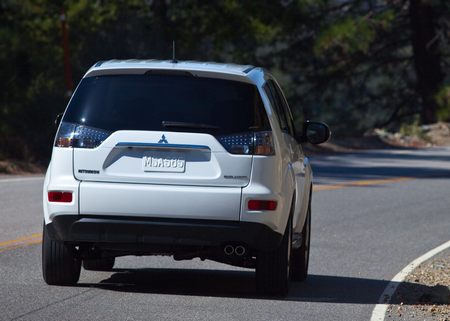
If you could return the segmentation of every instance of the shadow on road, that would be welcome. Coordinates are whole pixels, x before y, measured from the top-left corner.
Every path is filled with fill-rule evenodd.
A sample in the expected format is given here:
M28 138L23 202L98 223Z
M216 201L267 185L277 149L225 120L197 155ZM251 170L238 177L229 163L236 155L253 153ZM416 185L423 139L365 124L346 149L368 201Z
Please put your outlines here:
M95 284L79 284L79 286L92 287L107 290L134 293L151 293L196 296L227 297L255 299L278 299L271 297L259 297L255 290L255 280L253 271L238 271L186 269L114 269L113 274L107 279ZM287 301L368 304L378 304L379 297L389 282L382 280L322 275L310 275L305 283L292 283L291 289L287 298L281 299ZM421 284L403 283L401 287L407 291L416 291L427 293L431 288ZM394 296L392 304L401 304L400 300ZM428 301L419 304L439 304L441 303ZM447 294L450 295L447 287Z
M365 152L312 157L311 160L315 175L318 180L345 180L343 181L375 179L393 177L428 178L450 178L450 154L448 149L431 149L429 150L395 150L369 151Z
M333 180L337 179L346 181L359 180L377 179L381 178L398 177L423 178L433 178L446 179L450 178L450 169L427 168L419 167L390 167L386 166L356 167L352 164L347 165L341 165L325 166L317 165L313 166L314 174L320 179L329 179Z
M360 153L351 153L349 154L357 158L364 158L379 159L405 161L425 161L450 162L450 156L448 148L437 148L423 149L405 148L400 149L394 149L390 151L378 150L368 151Z

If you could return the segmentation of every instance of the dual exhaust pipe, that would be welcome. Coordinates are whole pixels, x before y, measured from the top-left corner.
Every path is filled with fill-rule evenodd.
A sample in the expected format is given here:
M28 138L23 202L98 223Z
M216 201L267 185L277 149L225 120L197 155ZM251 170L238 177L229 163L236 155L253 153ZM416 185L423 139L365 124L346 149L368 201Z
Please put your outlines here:
M244 256L246 252L246 248L245 247L241 245L235 246L229 244L224 246L224 251L225 255L229 256L234 255L240 256Z

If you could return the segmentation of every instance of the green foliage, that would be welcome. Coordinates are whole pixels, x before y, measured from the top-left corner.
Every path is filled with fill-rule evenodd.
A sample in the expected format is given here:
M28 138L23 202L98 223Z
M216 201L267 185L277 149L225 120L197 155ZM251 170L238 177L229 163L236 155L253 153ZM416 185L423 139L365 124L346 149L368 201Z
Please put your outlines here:
M376 1L360 0L339 1L335 0L271 0L249 1L228 0L220 1L186 0L179 1L145 0L90 1L86 0L24 0L19 2L3 1L0 6L0 86L0 156L39 160L48 160L54 133L53 118L64 109L67 101L65 84L60 13L65 10L70 41L70 57L74 85L78 82L89 67L99 60L139 58L170 59L172 40L176 40L178 60L208 60L249 64L265 67L273 72L280 81L295 115L297 124L306 119L319 119L327 121L337 135L352 135L361 134L374 127L387 125L401 127L402 122L413 118L425 108L419 88L413 50L409 8L411 1L383 0ZM449 83L450 51L447 22L450 17L450 1L432 0L431 4L434 11L436 36L433 45L438 46L442 69L443 84ZM443 120L450 120L450 87L443 85L434 97L438 105L438 117Z
M437 93L435 98L438 105L438 119L441 121L450 121L450 85L447 85L442 87L438 93Z
M418 137L422 139L426 139L426 133L422 128L420 125L419 120L417 117L412 123L405 123L400 126L399 132L401 135L414 137Z
M49 154L50 146L46 142L50 140L54 130L53 126L49 128L58 103L64 102L59 97L58 92L63 92L62 77L58 72L61 67L61 56L58 19L59 15L57 9L51 5L44 5L45 1L24 1L20 4L11 2L11 4L0 12L0 68L4 76L0 78L0 84L3 89L0 93L0 134L2 141L0 148L0 153L16 158L24 158L28 159L39 158Z
M314 51L316 55L320 55L330 53L337 51L346 54L361 52L366 54L375 38L375 31L370 20L365 17L359 17L355 18L348 18L332 25L327 28L319 35L314 47Z

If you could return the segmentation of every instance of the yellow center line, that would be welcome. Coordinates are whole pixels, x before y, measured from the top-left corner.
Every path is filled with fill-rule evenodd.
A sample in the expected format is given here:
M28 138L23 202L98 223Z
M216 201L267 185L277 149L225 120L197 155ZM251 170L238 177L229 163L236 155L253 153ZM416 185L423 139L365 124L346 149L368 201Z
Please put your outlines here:
M6 246L17 243L24 242L25 242L30 239L38 238L42 238L42 233L33 233L33 234L26 236L21 237L11 240L0 242L0 248Z
M0 253L16 249L25 247L30 245L39 244L43 241L42 240L41 238L37 239L30 240L26 242L18 244L16 244L4 247L0 247Z
M410 177L395 177L393 178L379 179L363 180L348 182L335 184L313 185L313 191L335 190L350 187L356 187L369 186L386 184L391 183L401 182L406 181L414 179Z
M313 190L314 192L321 191L343 189L343 188L379 185L398 182L408 181L414 179L409 177L395 177L393 178L379 179L363 180L348 182L344 183L320 185L314 185ZM31 245L38 244L42 242L42 233L34 233L27 236L20 237L15 239L0 242L0 253L7 251L16 249L24 247Z
M42 239L42 233L33 233L33 234L6 241L0 242L0 253L6 251L24 247L27 246L41 243Z

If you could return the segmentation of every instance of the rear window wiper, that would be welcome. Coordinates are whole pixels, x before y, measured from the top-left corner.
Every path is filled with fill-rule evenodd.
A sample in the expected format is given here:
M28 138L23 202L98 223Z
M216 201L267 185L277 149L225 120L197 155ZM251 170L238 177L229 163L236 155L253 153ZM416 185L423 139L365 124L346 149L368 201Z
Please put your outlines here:
M215 130L219 129L219 127L212 125L208 124L196 123L183 122L171 121L162 121L162 126L168 128L185 128L206 129Z

